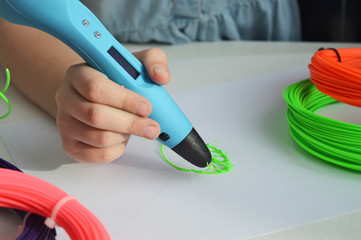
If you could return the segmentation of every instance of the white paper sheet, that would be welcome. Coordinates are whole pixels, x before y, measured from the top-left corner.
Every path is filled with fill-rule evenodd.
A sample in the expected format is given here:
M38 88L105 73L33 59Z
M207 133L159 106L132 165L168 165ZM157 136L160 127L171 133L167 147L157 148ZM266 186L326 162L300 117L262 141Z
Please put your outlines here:
M293 227L361 209L361 174L341 168L318 159L306 152L295 143L289 133L286 117L286 105L282 98L282 90L290 84L302 80L308 76L307 68L301 68L266 76L230 82L173 94L174 98L189 118L205 141L211 143L218 142L220 148L227 152L235 168L228 174L207 176L181 172L168 166L159 158L159 143L134 137L129 144L125 155L111 164L103 165L79 164L68 158L62 150L61 143L54 121L45 116L35 120L0 126L0 134L5 141L17 165L28 173L43 178L75 196L87 207L101 219L114 239L163 239L184 240L241 239ZM61 231L59 239L67 239Z

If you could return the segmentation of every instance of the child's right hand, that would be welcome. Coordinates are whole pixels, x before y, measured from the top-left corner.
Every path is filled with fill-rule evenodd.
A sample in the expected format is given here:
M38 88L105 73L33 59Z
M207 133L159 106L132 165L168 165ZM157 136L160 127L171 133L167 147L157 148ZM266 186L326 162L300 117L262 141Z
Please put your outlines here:
M151 112L151 105L147 99L140 95L125 88L110 80L102 73L84 64L78 64L70 67L67 72L65 79L56 94L56 100L58 108L57 115L57 123L62 139L64 149L69 156L80 162L106 163L115 160L123 154L127 143L131 135L136 135L150 139L154 139L158 137L160 133L160 128L158 123L148 117ZM145 66L149 75L153 81L159 84L164 84L168 83L170 79L166 56L162 50L158 49L148 49L134 54Z

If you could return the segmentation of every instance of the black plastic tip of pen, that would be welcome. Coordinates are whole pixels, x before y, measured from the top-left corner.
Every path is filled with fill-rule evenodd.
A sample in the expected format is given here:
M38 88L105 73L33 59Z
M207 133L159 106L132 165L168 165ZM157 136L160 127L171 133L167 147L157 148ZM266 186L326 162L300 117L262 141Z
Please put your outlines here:
M210 152L207 146L199 135L194 128L190 132L185 139L172 149L174 151L179 155L189 162L196 166L201 167L206 167L212 161L212 157Z

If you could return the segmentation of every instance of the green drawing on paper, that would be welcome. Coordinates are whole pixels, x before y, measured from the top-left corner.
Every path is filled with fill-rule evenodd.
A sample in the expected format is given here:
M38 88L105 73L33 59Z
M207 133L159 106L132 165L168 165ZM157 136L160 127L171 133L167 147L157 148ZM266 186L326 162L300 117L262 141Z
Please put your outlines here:
M7 78L6 83L3 89L0 93L0 98L2 98L4 100L8 107L8 110L6 114L2 116L0 116L0 119L6 118L10 113L11 111L11 106L8 100L5 95L4 95L8 88L10 83L10 73L9 69L5 69Z
M177 166L174 164L169 160L167 158L164 153L164 144L162 144L160 150L161 155L163 159L164 160L170 165L175 168L181 171L198 173L201 174L217 174L229 172L232 168L234 166L229 160L227 153L225 153L221 150L215 147L208 144L207 145L212 155L212 162L203 170L190 169L184 168Z

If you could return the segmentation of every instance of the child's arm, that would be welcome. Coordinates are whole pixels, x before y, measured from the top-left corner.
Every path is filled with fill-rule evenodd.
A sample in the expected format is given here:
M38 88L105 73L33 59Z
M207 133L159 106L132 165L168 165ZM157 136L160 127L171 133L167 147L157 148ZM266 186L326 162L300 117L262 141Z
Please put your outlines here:
M153 139L159 135L160 128L158 124L147 117L151 111L151 105L145 98L111 81L104 75L86 65L83 60L74 51L58 40L47 34L31 28L15 25L0 19L0 31L2 35L0 39L0 66L11 69L13 83L22 93L41 107L56 119L59 130L62 137L64 149L70 156L79 161L96 162L100 163L112 161L122 155L131 134ZM170 79L165 53L158 49L150 49L133 54L145 65L151 78L159 84L167 84Z
M1 33L0 42L0 66L9 68L11 71L13 82L22 93L44 109L55 118L57 109L54 96L64 78L65 73L69 67L74 64L84 62L77 54L60 41L49 35L38 30L22 26L12 24L5 21L0 18L0 29Z

